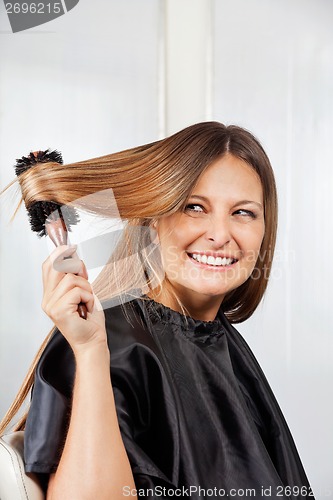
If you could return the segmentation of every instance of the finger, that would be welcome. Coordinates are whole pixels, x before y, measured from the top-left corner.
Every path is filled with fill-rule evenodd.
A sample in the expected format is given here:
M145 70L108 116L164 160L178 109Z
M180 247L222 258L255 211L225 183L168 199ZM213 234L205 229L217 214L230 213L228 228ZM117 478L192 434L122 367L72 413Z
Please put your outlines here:
M76 287L78 287L92 294L92 289L91 285L85 278L72 274L62 275L62 278L59 282L56 287L51 286L46 289L44 293L43 301L42 306L44 310L48 307L50 307L54 304L60 300L71 290Z
M68 257L72 255L76 252L77 248L77 245L61 245L57 247L56 247L49 256L46 262L49 261L50 265L54 265L54 262L63 260L64 257Z
M98 311L102 311L103 309L103 307L99 299L95 293L93 293L94 297L94 310Z
M83 261L81 261L82 265L81 269L77 274L82 277L86 279L87 281L88 279L88 274L87 269Z
M55 249L43 263L42 267L43 273L43 279L44 289L46 286L46 282L49 278L50 274L55 275L53 263L58 260L60 261L64 259L63 258L71 256L76 251L76 247L74 246L71 247L67 245L61 245ZM58 279L59 282L59 276Z
M89 292L78 287L76 287L69 292L68 291L67 297L70 305L72 305L77 311L77 308L80 303L84 303L86 305L88 312L92 313L94 306L94 297L92 292Z
M72 255L66 255L62 254L55 259L53 263L53 267L57 272L64 273L70 273L77 274L81 273L82 276L83 262L79 258L75 251Z
M94 301L93 305L93 309L91 312L88 308L88 319L91 319L101 326L105 328L105 316L102 305L101 304L97 296L93 293Z
M69 291L57 301L54 303L49 305L46 311L50 318L55 322L60 322L71 314L77 313L78 303L85 303L89 312L93 310L94 304L94 298L93 294L79 287L75 287Z

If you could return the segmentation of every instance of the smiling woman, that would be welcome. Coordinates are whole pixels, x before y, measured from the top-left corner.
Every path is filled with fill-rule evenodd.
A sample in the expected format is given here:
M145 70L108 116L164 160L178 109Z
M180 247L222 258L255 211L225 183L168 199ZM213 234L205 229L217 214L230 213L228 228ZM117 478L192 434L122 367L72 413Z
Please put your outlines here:
M214 320L225 296L243 284L250 276L257 261L265 231L265 224L263 206L263 190L259 176L248 164L229 153L214 161L202 174L189 197L188 203L183 211L160 219L155 225L159 236L163 265L168 280L168 284L175 292L190 315L197 319ZM165 290L159 300L166 305L177 310L177 302L167 295Z
M70 165L41 163L19 176L24 202L28 208L36 201L44 200L65 204L107 188L112 188L121 216L129 221L116 253L92 286L88 282L85 267L64 270L54 265L76 250L60 246L43 264L44 297L43 308L56 325L33 366L34 386L30 410L17 427L25 430L25 471L47 477L47 498L64 500L75 498L121 499L125 496L165 499L190 493L193 499L222 496L234 496L232 492L250 490L260 499L269 490L272 497L291 498L314 498L289 430L276 400L251 350L231 323L243 321L253 314L267 287L275 245L277 218L277 202L274 175L269 161L260 144L251 133L238 127L209 122L191 126L170 137L152 144ZM136 268L129 254L144 266L145 282L139 297L127 300L137 283ZM15 414L31 384L31 377L26 382L2 424L2 431ZM104 203L84 205L91 212L111 216L107 198ZM88 313L86 321L78 315L77 305L86 302ZM116 295L124 303L107 309L108 299ZM144 227L148 232L132 231Z

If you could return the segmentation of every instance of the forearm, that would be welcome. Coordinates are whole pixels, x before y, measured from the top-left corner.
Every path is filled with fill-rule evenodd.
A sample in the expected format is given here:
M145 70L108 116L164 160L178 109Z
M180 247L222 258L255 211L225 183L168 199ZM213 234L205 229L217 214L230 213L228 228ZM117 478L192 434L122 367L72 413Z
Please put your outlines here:
M106 345L102 343L75 353L76 361L76 375L73 394L73 401L71 418L68 432L60 463L54 478L48 500L82 500L96 498L100 500L123 500L123 486L135 487L132 473L119 428L110 376L110 365L109 352Z

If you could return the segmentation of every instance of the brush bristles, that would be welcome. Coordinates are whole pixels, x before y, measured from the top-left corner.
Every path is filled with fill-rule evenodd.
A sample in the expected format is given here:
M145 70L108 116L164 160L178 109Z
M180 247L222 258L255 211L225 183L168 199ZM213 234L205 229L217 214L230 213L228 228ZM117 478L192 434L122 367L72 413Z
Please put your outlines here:
M68 231L71 231L71 225L76 225L79 221L79 217L75 209L66 205L61 208L61 205L53 202L36 202L29 208L28 213L31 229L40 237L47 235L46 231L45 226L46 221L50 215L54 212L55 219L59 218L63 219L66 225Z
M45 223L49 216L54 212L55 217L56 219L60 217L64 221L68 231L71 231L70 226L78 223L80 219L75 209L66 205L62 206L55 202L49 201L40 201L34 203L27 209L31 228L39 237L46 236ZM28 156L16 160L15 171L17 176L19 176L34 166L39 163L56 163L63 164L62 154L56 150L52 151L48 149L44 151L31 152Z
M63 161L61 153L56 150L52 151L48 149L44 151L38 151L34 153L31 152L27 157L23 157L16 160L15 171L16 175L18 176L29 169L36 164L39 163L55 162L63 165Z

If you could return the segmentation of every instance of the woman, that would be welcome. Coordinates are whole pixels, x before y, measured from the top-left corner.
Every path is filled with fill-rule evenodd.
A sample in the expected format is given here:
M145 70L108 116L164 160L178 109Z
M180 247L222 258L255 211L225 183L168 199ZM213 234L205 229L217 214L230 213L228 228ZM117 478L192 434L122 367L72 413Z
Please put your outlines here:
M26 207L39 199L66 203L106 188L112 187L121 217L129 221L129 229L150 228L161 257L163 275L155 286L151 277L159 276L156 262L146 250L149 246L135 231L127 233L118 249L118 257L126 254L126 249L136 250L145 267L146 285L142 296L102 312L97 297L104 303L117 284L117 294L124 295L135 272L133 266L121 269L122 279L115 272L110 286L110 266L91 288L83 263L74 273L62 271L61 262L76 251L71 247L58 247L43 265L43 309L57 326L37 365L31 405L26 422L25 441L26 470L48 476L47 499L97 499L144 498L247 496L282 498L301 498L313 496L285 420L263 374L250 349L231 323L244 321L255 311L267 286L276 238L277 206L274 176L268 159L259 142L248 132L238 127L209 122L192 126L164 140L139 148L67 166L41 164L19 178ZM88 311L87 321L78 316L77 305L85 301ZM15 407L30 386L27 382ZM97 210L107 215L107 203ZM47 192L43 181L47 173L49 182Z

